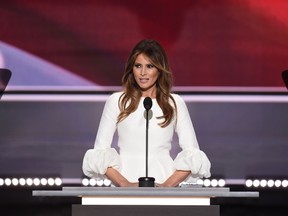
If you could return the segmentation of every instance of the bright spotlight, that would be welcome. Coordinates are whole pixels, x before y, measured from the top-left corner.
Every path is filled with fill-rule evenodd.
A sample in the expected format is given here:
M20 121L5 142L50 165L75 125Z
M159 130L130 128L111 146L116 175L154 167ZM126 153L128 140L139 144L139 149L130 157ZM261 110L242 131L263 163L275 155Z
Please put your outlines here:
M85 177L82 181L82 185L84 186L88 186L89 184L89 180L86 178Z
M19 184L22 186L26 185L26 180L24 178L20 178L19 180Z
M33 184L33 180L31 178L27 178L26 180L26 184L29 186L31 186Z
M248 181L247 179L245 183L246 187L252 187L253 183L254 182L250 179L248 179Z
M59 178L55 178L55 185L59 186L62 185L62 180Z
M104 182L102 179L96 181L97 186L101 186L99 187L103 186Z
M269 187L273 187L274 185L274 180L271 180L271 179L267 181L267 186Z
M223 179L219 179L218 182L219 187L224 187L226 184L225 180Z
M275 187L280 187L282 183L281 180L276 180L274 183Z
M54 179L52 178L48 178L48 184L49 186L53 186L55 183Z
M263 179L260 181L260 186L262 187L266 187L267 183L267 180Z
M11 179L7 178L4 180L4 182L6 186L10 186L12 182Z
M33 179L33 183L35 186L39 186L40 184L41 183L39 178L35 178Z
M205 179L204 182L203 182L205 187L209 187L211 185L211 181L209 179Z
M18 179L14 178L12 180L12 185L17 186L19 183Z
M212 187L216 187L218 185L218 181L216 179L212 179L211 181L211 185Z
M288 185L288 180L283 180L282 183L282 187L287 187Z
M96 180L94 179L90 179L89 182L90 187L91 186L95 186L96 184Z
M48 183L47 179L45 178L41 178L40 182L42 186L46 186Z
M204 183L205 182L201 179L198 179L196 183L197 185L201 185L201 187Z
M103 183L105 184L103 185L107 187L111 185L111 181L108 179L104 179Z
M255 187L259 187L260 185L260 181L257 179L253 181L253 186Z

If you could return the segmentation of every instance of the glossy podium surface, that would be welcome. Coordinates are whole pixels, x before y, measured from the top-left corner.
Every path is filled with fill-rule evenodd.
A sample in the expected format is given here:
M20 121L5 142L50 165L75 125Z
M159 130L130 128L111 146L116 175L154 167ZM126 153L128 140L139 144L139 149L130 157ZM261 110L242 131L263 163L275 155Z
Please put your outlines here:
M228 187L220 188L213 188L193 186L191 187L164 188L137 187L133 188L107 187L63 187L62 190L37 190L33 191L33 196L72 196L81 197L82 201L82 205L72 205L72 216L86 216L95 214L99 212L106 215L123 215L128 216L132 211L134 215L145 215L149 214L149 216L156 215L175 215L179 216L184 215L199 215L204 216L208 215L213 216L218 216L220 211L218 205L210 205L210 198L217 197L259 197L259 192L246 192L241 191L233 192Z
M66 196L89 197L119 197L123 198L128 197L185 197L246 197L259 197L259 192L241 191L230 191L230 188L226 187L221 188L205 187L191 186L193 187L185 187L165 188L157 187L153 188L147 187L148 188L142 187L127 188L121 187L63 187L62 190L33 190L33 196Z

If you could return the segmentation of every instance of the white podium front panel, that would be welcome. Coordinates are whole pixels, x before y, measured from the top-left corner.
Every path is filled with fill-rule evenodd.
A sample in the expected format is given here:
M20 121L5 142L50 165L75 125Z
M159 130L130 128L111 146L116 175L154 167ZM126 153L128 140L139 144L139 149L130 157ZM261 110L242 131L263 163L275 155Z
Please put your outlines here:
M82 197L82 205L164 205L173 206L171 205L177 206L181 205L186 206L190 206L195 205L199 206L206 205L210 205L210 197Z

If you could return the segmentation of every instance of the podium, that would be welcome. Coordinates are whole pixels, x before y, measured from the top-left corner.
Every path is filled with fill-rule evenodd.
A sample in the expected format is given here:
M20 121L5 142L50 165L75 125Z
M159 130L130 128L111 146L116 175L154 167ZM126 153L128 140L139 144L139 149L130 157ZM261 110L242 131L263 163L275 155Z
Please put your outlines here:
M233 191L226 187L220 188L209 188L193 186L191 187L163 188L143 188L99 187L63 187L62 190L34 190L32 193L33 196L81 197L81 204L72 204L72 216L90 216L95 215L116 216L136 216L134 215L141 216L162 216L160 215L170 216L174 215L181 216L187 215L204 216L220 216L220 205L210 205L210 199L216 197L259 197L259 192Z

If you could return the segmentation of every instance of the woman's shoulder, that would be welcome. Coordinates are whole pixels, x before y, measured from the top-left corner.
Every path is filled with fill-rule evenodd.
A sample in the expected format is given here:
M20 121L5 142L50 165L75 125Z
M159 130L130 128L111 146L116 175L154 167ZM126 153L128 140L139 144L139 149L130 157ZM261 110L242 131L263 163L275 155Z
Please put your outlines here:
M180 95L175 93L171 93L172 98L174 99L176 103L183 103L184 101L184 100Z
M116 106L114 105L117 104L118 104L119 99L123 93L124 92L115 92L110 95L108 97L106 101L106 105Z
M186 103L183 98L183 97L178 94L174 93L171 94L171 95L173 98L178 109L178 110L183 108L187 107Z
M118 91L120 92L115 92L111 94L108 98L109 102L110 101L112 100L113 102L113 100L118 101L121 96L123 93L124 92Z

